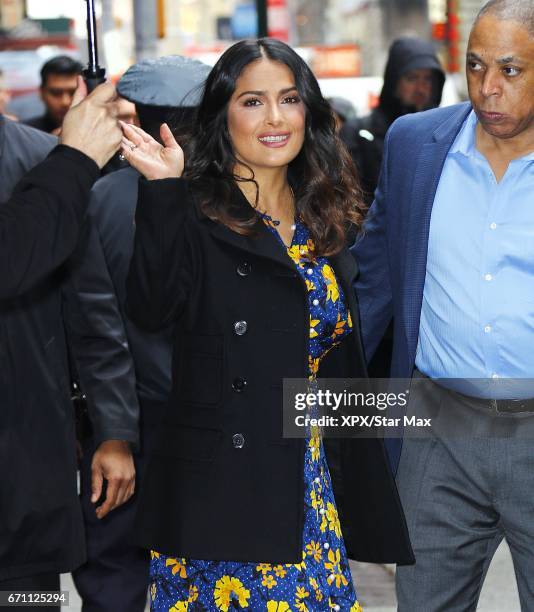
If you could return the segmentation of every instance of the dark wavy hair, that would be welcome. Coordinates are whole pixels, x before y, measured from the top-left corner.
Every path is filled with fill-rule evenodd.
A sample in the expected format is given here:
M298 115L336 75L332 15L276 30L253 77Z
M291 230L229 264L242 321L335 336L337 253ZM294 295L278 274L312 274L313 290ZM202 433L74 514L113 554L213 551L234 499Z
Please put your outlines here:
M360 228L363 218L363 201L354 165L344 146L336 134L335 121L328 102L323 98L317 80L304 60L289 46L275 39L263 38L238 42L225 51L208 76L197 114L194 133L188 147L184 176L190 180L195 193L199 195L200 210L208 217L242 234L253 234L260 218L254 208L245 209L235 197L235 182L250 181L256 183L258 201L258 185L250 168L252 178L245 179L234 174L238 161L234 153L227 124L227 107L235 89L236 82L245 67L255 61L265 58L285 64L293 73L297 90L306 108L305 135L303 146L296 158L289 164L288 179L295 195L297 212L309 229L315 248L315 255L328 256L339 252L347 242L348 234Z

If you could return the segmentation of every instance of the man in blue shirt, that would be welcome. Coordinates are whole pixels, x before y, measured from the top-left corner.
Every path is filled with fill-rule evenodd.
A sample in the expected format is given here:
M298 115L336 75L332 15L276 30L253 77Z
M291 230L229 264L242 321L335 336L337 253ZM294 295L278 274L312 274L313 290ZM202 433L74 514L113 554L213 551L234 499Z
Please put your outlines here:
M423 440L405 435L397 476L417 564L397 570L397 589L400 612L474 611L487 568L497 546L505 537L513 555L522 609L534 610L534 435L534 361L531 350L534 342L534 5L531 0L491 0L482 8L472 30L467 51L467 74L470 102L400 118L386 136L383 169L364 237L352 248L362 270L357 285L363 337L369 359L392 315L394 319L393 378L416 377L427 382L418 400L426 411L446 418L463 431L463 436L442 436L436 430ZM392 463L398 464L400 447L389 440ZM516 435L509 437L490 437L489 432L504 428Z

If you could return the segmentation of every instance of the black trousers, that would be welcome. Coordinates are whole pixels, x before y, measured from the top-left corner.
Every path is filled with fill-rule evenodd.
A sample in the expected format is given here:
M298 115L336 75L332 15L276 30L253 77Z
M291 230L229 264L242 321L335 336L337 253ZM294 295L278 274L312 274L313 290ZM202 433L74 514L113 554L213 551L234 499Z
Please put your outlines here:
M91 465L93 454L96 449L92 440L86 441L83 445L83 457L80 469L81 483L81 500L86 532L87 562L73 573L73 579L83 603L82 612L116 612L121 609L131 612L143 612L146 604L149 579L149 552L133 545L133 525L137 507L137 493L153 442L155 430L162 411L162 404L147 405L145 401L141 406L140 439L141 447L140 452L134 456L136 469L136 493L127 503L112 511L102 521L96 518L94 505L91 501Z
M2 581L0 581L0 591L11 591L15 592L26 591L60 591L60 579L59 574L42 574L35 576L30 576ZM36 606L11 606L5 607L1 607L2 612L13 612L28 611L35 612ZM46 611L60 612L60 606L46 606Z

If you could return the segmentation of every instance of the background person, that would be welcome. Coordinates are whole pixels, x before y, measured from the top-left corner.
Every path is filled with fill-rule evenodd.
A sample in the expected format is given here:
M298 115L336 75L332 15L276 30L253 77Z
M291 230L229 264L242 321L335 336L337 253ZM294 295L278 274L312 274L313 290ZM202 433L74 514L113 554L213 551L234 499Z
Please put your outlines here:
M374 439L339 444L344 477L343 538L327 460L319 435L297 440L282 438L282 381L283 377L362 376L365 370L358 334L356 303L350 286L357 269L345 246L349 225L361 222L357 185L346 153L337 140L334 118L309 67L290 47L274 39L238 42L224 53L208 76L182 181L184 155L166 125L160 129L164 147L138 129L124 126L123 154L147 178L140 181L134 253L127 283L128 313L147 332L175 325L173 386L144 481L138 516L138 541L151 550L152 610L187 607L189 601L208 609L250 608L254 610L295 609L306 605L315 610L360 610L352 584L345 543L351 556L368 561L412 561L400 508L381 441Z
M85 554L82 521L76 485L76 459L73 414L70 396L59 274L64 263L76 246L81 222L89 197L89 192L102 167L115 151L121 138L113 110L114 87L107 83L97 89L67 114L61 141L41 163L37 163L53 143L32 129L0 117L0 173L3 189L22 178L0 208L0 393L3 399L0 420L0 590L59 590L59 573L69 571L83 562Z
M81 73L83 68L79 62L66 55L54 57L45 63L40 72L41 76L40 95L45 107L44 115L27 120L26 124L48 133L59 134L64 119L72 104L74 94L77 88L78 77Z
M83 602L83 612L114 612L125 608L130 612L142 612L145 608L149 579L149 553L133 542L133 524L137 506L137 496L102 520L95 508L91 487L93 455L103 433L114 429L139 439L139 451L134 456L138 483L153 445L154 433L171 390L172 326L159 333L145 333L131 323L125 314L126 278L133 249L139 173L130 166L100 179L93 188L87 214L86 240L72 262L70 282L76 293L75 300L83 325L72 336L81 382L88 399L94 434L83 442L83 458L81 466L81 497L87 545L87 561L73 573L74 582ZM200 99L201 88L210 68L195 59L171 56L143 61L129 68L116 85L122 101L131 105L144 130L158 140L161 123L169 123L180 134L193 131L194 111Z

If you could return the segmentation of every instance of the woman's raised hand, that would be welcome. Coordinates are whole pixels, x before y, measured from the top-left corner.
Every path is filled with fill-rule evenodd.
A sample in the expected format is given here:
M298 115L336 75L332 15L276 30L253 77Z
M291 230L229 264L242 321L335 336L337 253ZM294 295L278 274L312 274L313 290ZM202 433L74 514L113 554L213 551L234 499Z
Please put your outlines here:
M182 174L184 167L184 156L183 151L176 141L170 129L166 123L161 125L160 134L163 146L139 127L127 124L121 121L120 123L123 133L123 137L121 145L122 154L129 164L141 173L148 180L171 178L179 178Z

